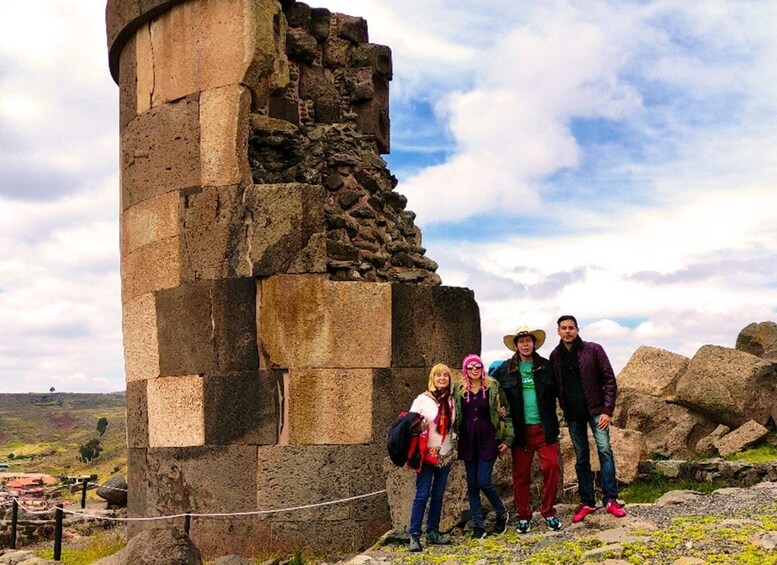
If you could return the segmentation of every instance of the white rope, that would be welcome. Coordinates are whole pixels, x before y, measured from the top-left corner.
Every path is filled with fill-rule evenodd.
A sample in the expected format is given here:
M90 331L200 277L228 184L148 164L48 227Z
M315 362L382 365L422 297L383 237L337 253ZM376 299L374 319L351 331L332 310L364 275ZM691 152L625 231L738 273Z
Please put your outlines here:
M271 510L263 510L228 513L197 513L191 512L151 517L139 517L135 518L123 517L110 517L84 513L62 508L63 512L73 515L110 521L124 522L166 520L166 519L183 518L187 516L194 517L220 517L243 516L269 514L307 509L327 506L351 501L365 498L388 492L384 489L365 494L337 500L325 502Z
M15 500L17 503L19 508L30 514L44 514L50 512L50 509L36 510L29 507L24 506L20 500L16 497L12 497L12 500Z
M86 483L89 485L97 486L95 487L111 490L117 491L128 492L128 490L126 489L104 485L100 485L97 483L91 482Z

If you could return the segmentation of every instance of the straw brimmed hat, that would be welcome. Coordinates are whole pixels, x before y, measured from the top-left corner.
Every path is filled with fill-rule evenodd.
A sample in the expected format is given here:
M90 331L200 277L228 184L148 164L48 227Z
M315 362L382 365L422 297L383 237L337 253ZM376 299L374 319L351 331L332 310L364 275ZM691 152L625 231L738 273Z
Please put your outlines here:
M516 342L515 344L517 338L522 335L531 335L534 339L534 349L537 350L544 344L546 337L545 331L541 329L532 329L527 326L521 326L516 329L514 333L504 336L503 341L506 347L512 351L517 351Z

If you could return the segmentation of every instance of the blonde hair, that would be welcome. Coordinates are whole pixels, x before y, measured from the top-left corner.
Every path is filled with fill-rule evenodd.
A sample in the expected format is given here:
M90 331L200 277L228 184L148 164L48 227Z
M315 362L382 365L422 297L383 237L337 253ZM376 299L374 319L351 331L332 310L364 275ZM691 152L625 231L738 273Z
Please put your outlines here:
M434 392L436 389L434 382L434 378L436 374L445 373L449 376L449 380L448 389L449 393L452 389L452 376L450 368L446 365L442 363L439 363L433 366L429 374L427 390L430 392Z

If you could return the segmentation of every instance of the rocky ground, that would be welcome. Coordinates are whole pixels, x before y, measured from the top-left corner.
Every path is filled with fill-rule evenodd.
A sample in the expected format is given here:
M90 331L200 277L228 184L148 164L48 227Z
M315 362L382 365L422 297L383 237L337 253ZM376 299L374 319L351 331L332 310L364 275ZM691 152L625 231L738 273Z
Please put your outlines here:
M688 491L671 491L652 504L634 504L627 507L629 516L619 519L612 517L602 509L579 524L570 524L573 505L560 505L558 509L565 527L559 532L549 532L539 516L535 515L532 532L525 535L517 534L513 526L504 534L475 541L459 529L452 532L453 545L425 547L422 553L409 553L405 537L390 532L379 545L364 553L341 562L348 565L418 564L473 565L525 563L529 565L595 563L611 565L632 564L739 564L776 565L777 559L777 483L765 482L747 489L733 488L721 489L708 496Z

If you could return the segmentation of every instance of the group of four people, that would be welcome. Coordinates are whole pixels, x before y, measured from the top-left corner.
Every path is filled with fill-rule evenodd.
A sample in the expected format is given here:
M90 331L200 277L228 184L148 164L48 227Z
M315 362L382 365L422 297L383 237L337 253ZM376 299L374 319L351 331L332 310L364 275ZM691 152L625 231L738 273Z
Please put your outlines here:
M535 452L539 458L543 479L540 513L549 529L555 531L562 527L554 506L561 472L558 457L559 423L556 410L557 399L563 411L575 452L580 504L572 516L572 522L580 522L596 510L587 429L591 428L599 456L603 504L607 512L617 517L625 516L625 510L619 502L614 460L609 438L609 427L617 392L615 374L601 345L581 340L575 316L563 315L556 321L560 342L546 360L537 351L547 339L544 331L523 326L504 338L504 345L514 353L510 359L493 363L487 376L481 357L470 353L462 362L462 381L453 385L450 368L439 363L431 369L427 390L416 398L409 411L421 415L415 433L422 437L422 456L415 468L418 473L409 529L411 551L420 551L423 516L427 505L426 541L430 544L449 544L451 539L439 531L443 500L452 458L463 460L466 472L467 494L473 523L472 536L479 539L486 536L480 493L484 493L496 514L492 534L504 533L508 526L509 515L492 480L493 468L498 454L511 452L513 492L518 533L528 533L531 528L532 511L530 505L531 467ZM455 453L454 436L459 444Z

